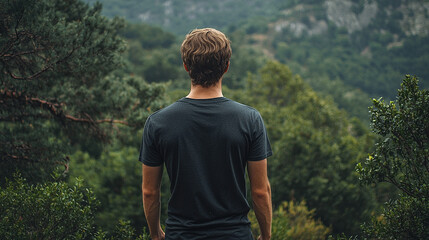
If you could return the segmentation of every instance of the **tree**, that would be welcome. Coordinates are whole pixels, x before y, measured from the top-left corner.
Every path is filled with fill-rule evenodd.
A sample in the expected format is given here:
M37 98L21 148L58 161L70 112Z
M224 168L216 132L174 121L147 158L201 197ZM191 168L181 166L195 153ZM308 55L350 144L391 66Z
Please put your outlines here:
M286 200L305 201L310 209L315 209L315 216L321 219L325 225L332 226L333 233L359 234L360 230L360 223L369 218L371 211L376 203L374 197L374 192L365 187L360 186L354 169L355 165L370 147L369 143L373 141L371 136L355 121L350 121L344 112L339 110L329 99L320 98L299 76L292 74L288 67L277 62L269 62L260 70L260 76L251 76L245 93L237 93L234 98L252 106L259 110L264 119L273 150L273 156L269 158L269 175L272 188L273 203L276 207Z
M92 7L78 0L65 1L53 0L16 0L10 1L0 0L0 130L0 166L3 176L10 176L17 167L30 180L39 180L45 178L56 166L64 166L67 172L69 159L66 155L75 144L81 144L108 141L113 129L120 125L126 125L136 129L141 128L150 112L160 107L163 87L159 85L148 85L139 78L120 75L114 71L122 67L122 59L119 54L125 49L125 44L117 34L123 25L123 20L115 18L111 20L100 15L102 5L96 4Z
M95 212L99 204L94 194L90 189L83 187L82 180L77 179L74 185L69 186L64 182L47 182L40 184L29 184L26 180L19 176L15 176L12 180L7 182L4 188L0 187L0 235L6 240L23 239L21 240L42 239L113 239L117 240L122 239L138 239L142 240L149 239L149 235L145 232L137 238L134 230L127 221L120 221L115 230L110 235L97 227L94 222Z
M97 225L110 232L113 232L117 219L125 219L130 221L130 225L140 233L142 226L146 225L142 204L141 181L141 163L137 161L138 155L138 149L134 147L125 147L121 146L118 150L111 146L108 150L102 152L101 156L97 159L92 157L87 153L78 151L69 157L74 163L70 171L70 177L69 182L73 185L78 177L84 178L83 185L92 189L100 203L98 210L95 214L95 221ZM169 187L167 174L164 174L162 188L162 216L165 220L167 213L167 205L169 197Z
M374 218L370 224L366 224L365 231L369 237L381 239L429 239L429 233L429 191L429 91L425 89L419 90L417 78L406 75L399 90L396 101L385 103L383 99L373 100L373 105L370 109L371 115L371 129L380 136L374 152L370 154L364 163L359 163L356 167L362 182L368 184L383 182L389 182L398 188L401 192L399 199L390 201L386 204L380 219Z

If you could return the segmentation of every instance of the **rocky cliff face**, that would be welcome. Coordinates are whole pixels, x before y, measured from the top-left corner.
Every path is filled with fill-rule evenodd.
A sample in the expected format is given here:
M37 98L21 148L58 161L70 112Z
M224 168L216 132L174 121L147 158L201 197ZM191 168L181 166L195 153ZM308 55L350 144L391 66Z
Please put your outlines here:
M400 25L403 31L408 35L418 35L425 36L429 35L429 2L425 2L421 1L412 2L404 1L404 5L401 5L400 10L403 16L403 18Z
M358 4L353 2L350 0L326 0L325 4L327 17L331 21L338 27L344 27L351 33L357 30L360 30L369 25L379 11L386 11L386 14L389 18L395 11L401 13L401 15L396 15L391 17L403 18L400 21L400 26L403 32L407 35L418 35L425 36L429 34L429 2L425 1L402 1L399 7L395 8L390 7L386 8L379 6L378 2L366 0L363 6L363 10L359 13L354 12L353 10L358 8Z
M329 22L333 23L335 26L345 28L350 33L361 30L367 27L376 20L377 15L382 11L383 16L387 18L397 18L400 28L407 36L414 35L426 36L429 35L429 2L421 1L403 1L398 7L386 6L380 6L379 2L375 0L366 0L359 4L354 1L348 0L327 0L322 4L326 18L317 20L313 18L310 11L305 11L314 7L314 5L298 5L290 9L283 11L283 15L274 25L274 29L277 33L286 29L298 37L304 34L311 35L323 34L327 29ZM299 19L293 17L297 12L301 12L310 16L308 22L304 23ZM386 30L381 27L380 31Z
M328 20L332 21L337 27L344 27L351 33L357 30L360 30L369 25L372 19L376 17L378 7L376 2L374 0L372 3L365 1L363 9L359 14L352 10L358 8L357 3L354 3L350 0L327 0L324 5L326 8L326 13Z
M173 32L182 34L196 27L210 26L220 28L236 24L244 24L251 19L263 17L272 21L270 25L278 32L286 29L296 36L323 34L328 29L328 25L333 24L338 27L344 27L350 33L362 30L376 22L381 23L376 26L381 31L385 30L382 22L386 19L395 19L395 23L405 35L429 35L429 0L393 0L389 1L373 0L329 0L311 1L316 3L304 3L310 1L296 1L296 4L291 1L279 0L189 0L129 0L125 1L99 0L107 11L109 16L126 13L125 18L134 21L141 21L151 24L160 25ZM96 0L84 0L91 3Z

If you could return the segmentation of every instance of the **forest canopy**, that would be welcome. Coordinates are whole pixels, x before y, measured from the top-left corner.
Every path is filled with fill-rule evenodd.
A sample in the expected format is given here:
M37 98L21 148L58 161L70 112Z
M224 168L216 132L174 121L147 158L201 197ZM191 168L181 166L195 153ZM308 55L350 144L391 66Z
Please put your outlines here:
M268 161L274 209L273 239L316 237L322 239L339 237L372 238L408 237L421 240L428 238L427 169L429 145L427 70L426 65L429 54L427 35L409 35L396 25L408 17L402 14L401 1L374 1L393 13L386 16L386 10L379 10L369 26L351 33L331 21L320 1L290 1L283 3L274 0L265 2L257 9L252 7L257 1L241 6L243 11L251 7L253 17L232 15L230 20L206 18L204 25L215 25L227 20L231 23L222 29L232 41L233 54L230 68L223 81L225 97L256 107L264 118L274 155ZM106 0L104 10L100 3L88 4L82 1L40 0L0 0L0 203L0 234L7 239L61 238L68 239L148 239L141 201L141 164L137 160L143 125L148 115L186 95L191 81L182 65L179 50L183 36L160 25L152 25L110 16L129 7L132 1L121 1L116 9ZM289 27L277 32L275 26L286 19L311 26L320 20L328 23L325 34L319 35L304 34L297 36ZM169 191L168 179L165 173L162 182L162 220L166 219ZM358 15L368 6L367 1L352 1L353 11ZM143 1L148 9L159 3ZM404 73L418 74L420 79L408 74L400 84ZM257 235L257 227L251 228Z

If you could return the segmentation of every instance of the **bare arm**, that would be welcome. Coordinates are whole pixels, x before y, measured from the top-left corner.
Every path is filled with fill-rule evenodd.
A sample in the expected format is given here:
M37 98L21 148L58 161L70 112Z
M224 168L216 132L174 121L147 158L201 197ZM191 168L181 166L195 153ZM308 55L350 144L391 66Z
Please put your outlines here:
M142 183L143 205L146 218L148 224L151 237L153 240L164 239L165 235L160 225L160 188L163 169L163 166L156 167L152 167L142 164Z
M250 181L253 206L259 225L261 232L261 236L257 239L266 240L271 239L272 206L271 199L271 190L270 185L267 174L267 159L259 161L248 161L248 173Z

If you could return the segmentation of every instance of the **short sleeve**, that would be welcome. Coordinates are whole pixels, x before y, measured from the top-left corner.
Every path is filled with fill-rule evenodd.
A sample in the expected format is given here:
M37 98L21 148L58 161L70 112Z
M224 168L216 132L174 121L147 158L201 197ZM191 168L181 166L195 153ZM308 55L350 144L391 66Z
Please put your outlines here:
M262 118L258 111L256 113L253 118L252 129L252 137L249 152L248 159L246 160L251 161L258 161L267 158L272 155L272 152L270 143L268 138L266 129Z
M146 122L144 128L140 150L139 161L148 166L159 166L163 164L162 156L161 155L155 139L155 134L153 126L152 128L151 118L149 117Z

